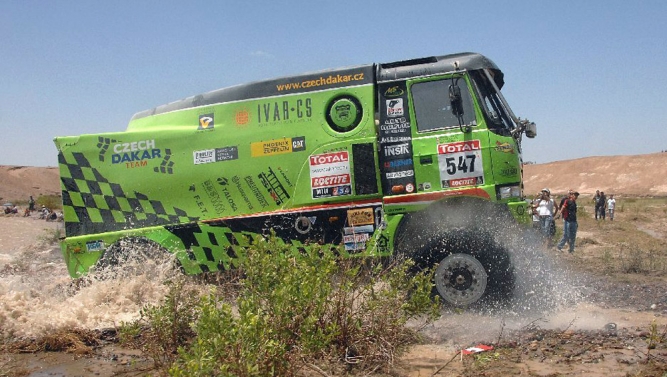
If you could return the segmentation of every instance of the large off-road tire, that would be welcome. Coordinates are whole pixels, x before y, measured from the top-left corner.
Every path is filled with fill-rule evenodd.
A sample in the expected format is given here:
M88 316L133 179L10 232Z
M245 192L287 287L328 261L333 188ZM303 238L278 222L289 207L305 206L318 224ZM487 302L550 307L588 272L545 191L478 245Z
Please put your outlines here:
M395 243L396 257L413 259L417 269L421 270L435 267L434 293L442 297L445 302L453 306L462 307L480 303L489 303L496 304L506 302L512 295L514 287L514 274L508 249L497 241L508 231L511 215L504 213L498 205L480 200L457 200L444 203L439 203L423 211L406 215L398 228Z

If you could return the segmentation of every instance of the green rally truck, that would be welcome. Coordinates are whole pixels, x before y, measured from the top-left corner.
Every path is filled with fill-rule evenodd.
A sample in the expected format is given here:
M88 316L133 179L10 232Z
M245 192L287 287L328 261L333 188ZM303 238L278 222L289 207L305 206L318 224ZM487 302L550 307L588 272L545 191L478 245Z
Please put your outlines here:
M118 264L128 241L138 240L174 254L188 275L233 268L250 244L272 232L298 250L314 243L337 246L344 255L379 257L402 255L413 258L420 268L437 265L435 287L444 300L456 305L472 304L491 291L509 289L513 276L509 252L497 242L498 224L529 222L522 186L521 139L536 136L535 124L515 117L499 89L504 85L503 73L489 58L473 52L378 64L371 64L316 72L234 86L190 97L135 114L125 131L55 138L61 178L65 233L61 247L71 277L84 276L95 264Z

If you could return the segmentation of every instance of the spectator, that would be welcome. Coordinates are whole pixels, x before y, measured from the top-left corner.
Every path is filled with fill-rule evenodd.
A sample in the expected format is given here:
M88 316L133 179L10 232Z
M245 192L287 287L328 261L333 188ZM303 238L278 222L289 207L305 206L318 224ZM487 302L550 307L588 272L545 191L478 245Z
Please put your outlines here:
M30 196L28 204L29 205L28 210L31 212L35 210L35 202L32 196Z
M600 209L601 203L601 195L599 190L596 190L596 193L593 199L594 204L595 218L597 221L599 218Z
M610 221L613 221L614 217L615 207L616 201L613 194L610 194L610 198L607 201L607 208L609 215Z
M563 206L568 199L570 194L571 195L574 191L571 189L569 189L567 194L561 198L561 199L558 206L555 211L555 217L556 219L562 217L563 217L564 220L565 214L562 210Z
M604 220L606 219L606 205L607 199L605 194L603 193L605 192L601 192L600 195L600 203L601 201L600 208L600 217L603 221Z
M538 192L535 196L531 203L532 222L533 228L539 230L540 228L540 218L537 209L539 203L541 199L542 193Z
M541 191L541 198L537 206L537 211L539 216L540 222L540 229L546 242L548 247L548 241L552 235L552 229L554 218L555 208L555 204L553 200L550 196L550 191L547 187Z
M574 192L569 195L569 197L562 206L561 211L564 221L563 236L557 246L557 250L561 251L566 242L569 244L569 252L573 253L575 249L575 242L578 225L577 220L577 206L576 201L579 195L579 192Z
M50 210L43 205L42 204L40 212L39 219L46 219L48 215L50 212Z

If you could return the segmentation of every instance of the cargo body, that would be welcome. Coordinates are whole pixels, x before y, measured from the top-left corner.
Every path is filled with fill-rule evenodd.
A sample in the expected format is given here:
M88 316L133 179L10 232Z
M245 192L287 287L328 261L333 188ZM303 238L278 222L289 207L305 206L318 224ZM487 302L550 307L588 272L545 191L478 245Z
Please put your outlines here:
M534 135L534 124L515 118L499 91L503 84L503 74L491 61L479 54L466 53L385 64L371 64L251 83L214 91L137 113L123 132L56 138L61 175L66 236L61 245L71 276L82 276L122 239L146 239L177 255L185 273L197 273L232 268L250 244L271 232L298 249L312 244L344 245L344 255L390 256L398 253L398 241L409 217L438 208L446 217L447 203L462 202L493 204L519 222L527 222L527 211L522 197L521 134ZM460 251L440 250L432 253L437 260ZM458 287L465 297L469 288Z

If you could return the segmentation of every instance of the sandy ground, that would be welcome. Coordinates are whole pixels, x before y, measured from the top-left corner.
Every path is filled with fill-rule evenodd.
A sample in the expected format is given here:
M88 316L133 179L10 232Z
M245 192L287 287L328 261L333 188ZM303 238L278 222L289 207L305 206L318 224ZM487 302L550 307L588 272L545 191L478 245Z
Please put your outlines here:
M663 331L667 328L666 277L636 275L616 276L588 273L577 269L584 259L591 256L599 245L589 244L581 247L575 255L525 247L516 257L530 260L535 274L520 274L525 280L510 308L498 309L481 308L463 312L444 309L442 318L421 331L425 338L424 344L411 347L396 363L390 376L495 376L518 375L547 376L662 376L667 370L667 340L663 340L654 350L648 350L651 322ZM0 216L0 226L3 230L0 241L0 294L3 303L0 312L0 328L4 333L29 339L56 328L73 324L91 329L113 327L114 323L135 318L142 303L158 300L164 293L143 280L126 284L121 291L118 286L99 286L65 296L62 292L70 283L61 259L59 248L47 240L62 224L29 218ZM84 376L147 375L152 363L138 352L118 347L113 341L101 339L85 354L61 352L0 353L0 376ZM494 350L462 357L459 350L480 344L495 346ZM596 228L588 225L581 232L588 237L597 238ZM665 236L657 227L652 234L657 237ZM616 219L621 222L630 213Z

